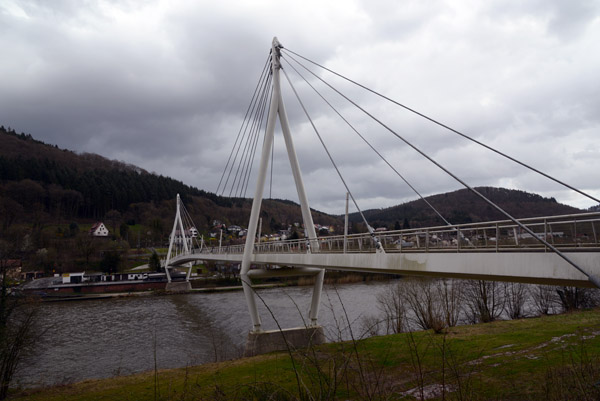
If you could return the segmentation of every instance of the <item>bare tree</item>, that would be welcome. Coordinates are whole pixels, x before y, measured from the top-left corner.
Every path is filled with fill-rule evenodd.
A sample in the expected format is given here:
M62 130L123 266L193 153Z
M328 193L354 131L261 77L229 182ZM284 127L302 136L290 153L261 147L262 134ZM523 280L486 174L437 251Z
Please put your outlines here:
M504 294L506 302L506 309L508 316L512 319L518 319L524 317L524 307L527 296L527 289L525 285L521 283L504 283Z
M398 333L407 329L406 324L410 318L414 325L424 330L431 329L438 333L449 327L455 326L458 322L461 313L462 287L462 281L438 280L426 278L407 278L389 287L377 297L378 307L382 311L387 333Z
M105 218L111 225L112 231L112 236L116 238L117 232L117 226L120 221L121 217L121 213L117 210L111 209L106 213Z
M361 333L362 333L360 337L368 337L377 336L379 333L381 321L377 316L364 316L361 321Z
M530 292L533 303L536 310L540 315L548 315L553 305L557 303L555 287L547 285L535 285L530 288Z
M460 280L452 280L442 279L437 282L437 291L440 297L441 305L444 315L445 324L449 327L453 327L457 325L461 314L463 298L463 289L464 283Z
M570 287L563 286L565 287L557 287L556 291L559 297L562 308L564 312L582 308L589 308L597 306L600 304L600 291L597 289Z
M377 295L377 307L383 312L386 331L386 334L395 333L400 333L404 331L405 327L406 310L404 304L402 290L403 288L402 281L389 286L381 293Z
M8 390L14 374L18 367L22 356L27 349L33 345L35 338L33 334L37 307L22 296L18 296L10 293L8 276L12 267L12 261L20 257L23 248L23 244L18 235L6 235L5 238L0 238L0 329L0 399L5 399L8 394Z
M75 240L77 249L79 254L85 259L86 266L88 266L90 261L90 257L96 252L97 248L97 244L93 236L86 232L80 232L77 236Z
M404 299L414 314L414 320L415 324L424 330L432 329L437 333L441 332L446 326L445 322L444 311L442 307L441 295L437 290L438 288L434 280L426 278L412 278L405 281Z
M464 289L466 313L468 321L472 323L482 323L494 321L500 317L504 310L505 300L502 284L494 281L474 280L470 280L465 283Z

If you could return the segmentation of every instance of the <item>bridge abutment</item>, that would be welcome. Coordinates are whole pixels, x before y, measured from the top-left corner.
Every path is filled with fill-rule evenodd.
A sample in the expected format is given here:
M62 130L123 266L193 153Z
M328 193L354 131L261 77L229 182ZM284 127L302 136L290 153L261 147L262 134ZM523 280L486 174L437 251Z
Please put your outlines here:
M192 289L191 283L188 281L173 281L167 283L165 289L168 292L176 293L180 292L184 292L191 291Z
M304 348L325 343L326 341L322 326L311 326L278 330L262 331L253 331L249 332L244 353L245 357L263 354L275 351L292 350L292 351L300 348Z

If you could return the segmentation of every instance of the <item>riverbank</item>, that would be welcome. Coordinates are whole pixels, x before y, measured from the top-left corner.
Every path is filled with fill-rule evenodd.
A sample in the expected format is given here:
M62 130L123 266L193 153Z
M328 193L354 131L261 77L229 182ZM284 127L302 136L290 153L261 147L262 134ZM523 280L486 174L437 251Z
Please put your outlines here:
M167 295L172 294L164 290L150 290L146 291L115 292L109 293L73 294L53 294L42 297L42 302L62 302L83 301L109 299L115 298L132 297L152 296ZM179 295L183 294L206 293L223 292L236 291L240 291L244 288L241 286L219 286L200 288L192 288L191 290L177 293ZM253 288L258 289L264 289L282 287L288 286L284 283L271 283L269 284L259 284L253 285Z
M140 280L128 282L89 283L65 285L60 291L53 291L53 288L39 284L31 288L25 288L26 292L40 297L43 302L82 301L107 299L134 296L162 295L170 294L163 289L167 282L145 282ZM196 278L190 281L193 289L181 293L206 293L243 290L239 278L224 278L218 279ZM397 275L365 273L351 273L334 271L327 274L325 280L325 285L338 285L367 282L392 280L401 277ZM286 278L279 278L263 280L257 280L253 287L257 289L298 286L314 286L314 277L301 277L292 279Z
M326 344L304 352L278 353L186 368L152 371L135 375L96 380L12 394L14 400L205 400L264 399L277 393L276 399L298 399L300 392L315 399L337 398L344 399L390 398L441 399L543 399L547 401L563 399L600 399L600 309L567 314L455 327L444 334L419 332L369 338L365 340Z

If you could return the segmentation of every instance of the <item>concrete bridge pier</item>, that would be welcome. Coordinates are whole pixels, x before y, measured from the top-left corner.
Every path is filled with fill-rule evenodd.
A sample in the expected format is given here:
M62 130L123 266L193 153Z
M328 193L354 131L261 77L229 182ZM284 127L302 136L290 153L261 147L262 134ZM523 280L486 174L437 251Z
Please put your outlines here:
M190 282L188 281L171 281L166 284L165 290L168 292L175 293L191 291L192 287Z
M316 345L322 344L326 342L322 326L307 327L302 327L286 329L263 331L253 331L249 332L245 348L244 355L246 357L258 355L276 351L294 350L302 348L307 348Z
M322 344L326 342L322 326L316 324L318 312L318 305L320 298L320 292L323 279L324 269L314 268L283 268L270 270L260 269L251 270L247 273L249 278L287 277L306 276L316 276L317 280L309 313L310 321L310 326L268 331L258 330L254 330L249 332L244 353L244 356L251 356L258 355L275 351L295 350L301 348L307 348L314 345Z

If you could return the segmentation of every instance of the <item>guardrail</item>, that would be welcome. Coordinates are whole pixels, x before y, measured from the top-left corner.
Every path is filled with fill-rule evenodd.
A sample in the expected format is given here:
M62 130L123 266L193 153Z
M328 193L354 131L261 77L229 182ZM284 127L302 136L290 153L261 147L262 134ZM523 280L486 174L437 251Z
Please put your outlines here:
M376 232L372 235L368 233L319 237L315 239L288 240L256 243L254 247L254 253L305 253L309 252L334 253L354 253L375 253L375 242L376 237L387 253L400 252L478 252L550 251L544 244L510 220L496 221ZM519 221L533 231L538 238L542 238L560 250L598 250L600 246L600 212L521 219ZM205 247L200 253L236 254L243 253L245 245L231 245L219 247Z

